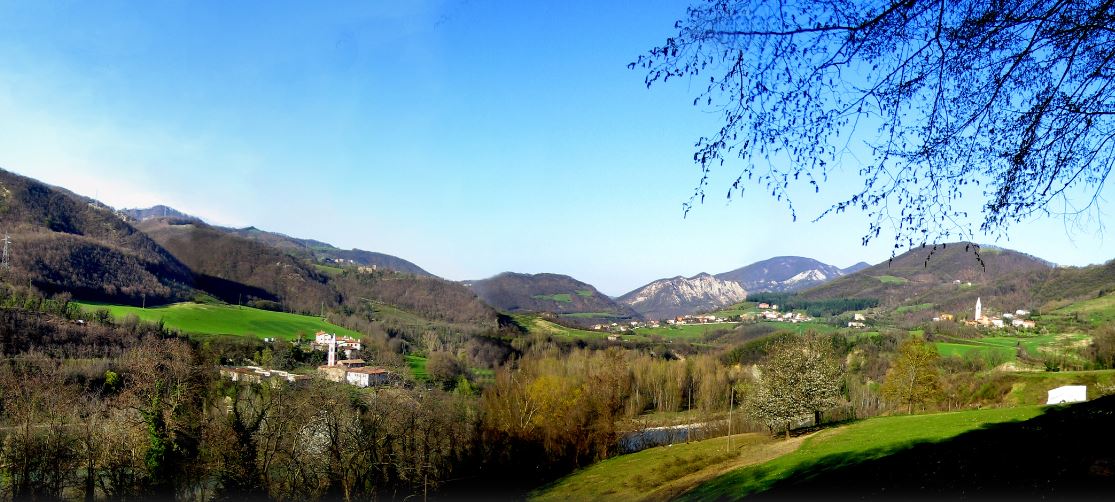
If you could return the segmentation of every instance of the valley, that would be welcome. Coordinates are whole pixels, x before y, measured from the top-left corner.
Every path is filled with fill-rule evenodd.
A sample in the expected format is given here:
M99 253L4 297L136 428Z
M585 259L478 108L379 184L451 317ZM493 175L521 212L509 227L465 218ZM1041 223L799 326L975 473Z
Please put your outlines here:
M109 420L115 406L161 406L177 392L191 393L193 406L158 411L204 439L244 426L248 412L275 421L228 444L280 441L286 470L319 453L303 443L281 439L287 423L312 436L313 416L360 417L354 430L382 426L392 429L392 441L338 443L339 455L390 455L393 470L361 490L417 494L432 487L449 496L473 489L464 480L517 479L502 486L506 496L539 499L705 499L795 489L803 471L825 473L853 468L931 444L946 444L997 423L1028 423L1054 412L1043 406L1051 389L1081 384L1094 404L1115 390L1115 263L1081 268L1052 267L1044 260L1003 249L984 250L976 260L970 242L913 250L878 265L842 269L800 257L776 257L727 273L657 280L615 299L568 275L503 273L487 279L456 282L436 277L408 261L255 229L216 227L167 207L115 212L62 190L3 172L0 181L9 189L4 217L20 246L0 289L0 348L9 364L0 368L4 385L30 397L42 395L44 377L69 398L101 404L103 410L65 420ZM799 379L815 370L779 373L778 360L816 351L824 356L831 394L813 410L763 397L774 376ZM344 482L343 470L364 468L333 460L314 479L296 487L274 484L261 475L207 467L203 480L238 479L246 493L324 495ZM146 439L141 430L157 423L133 414L134 437L112 439L151 456L157 442L177 441L168 429ZM894 376L909 351L922 351L925 388L901 390ZM5 428L72 412L52 407L13 416L15 401L0 395ZM651 437L649 449L628 454L623 437ZM156 474L134 480L131 491L154 493ZM405 453L414 440L436 444L417 458ZM107 479L116 467L106 464L89 471ZM184 487L201 481L160 473ZM259 466L261 457L247 455L237 465ZM181 459L163 455L156 465L180 465ZM654 428L685 428L684 437ZM135 459L128 469L152 473Z

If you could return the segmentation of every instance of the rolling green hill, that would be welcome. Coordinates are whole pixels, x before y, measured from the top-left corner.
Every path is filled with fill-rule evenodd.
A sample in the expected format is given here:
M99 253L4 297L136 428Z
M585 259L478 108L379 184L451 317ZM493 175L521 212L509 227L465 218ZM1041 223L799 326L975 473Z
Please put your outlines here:
M481 300L501 311L514 314L525 313L552 313L569 317L584 325L604 321L610 322L627 319L638 319L640 314L600 292L593 286L564 275L544 273L540 274L525 274L506 272L487 279L470 281L465 283Z
M1115 416L1115 396L1110 396L1067 406L1009 408L918 416L892 417L868 420L813 437L794 453L760 465L737 470L697 487L683 498L691 500L734 500L762 490L758 497L785 500L1027 500L1053 499L1070 500L1105 500L1110 497L1113 474L1111 470L1115 437L1106 431Z
M690 443L659 447L613 458L580 470L533 493L531 498L538 501L561 500L661 500L671 498L691 488L695 489L682 495L681 499L698 500L736 499L768 489L775 483L792 475L796 470L834 456L846 455L861 460L882 457L917 443L943 440L988 424L1029 419L1041 413L1042 407L1032 406L922 415L884 417L869 419L790 440L772 439L762 434L742 434L734 439L731 452L726 452L727 440L723 437Z
M1049 262L1018 252L996 248L985 248L976 253L976 247L968 242L942 244L935 249L929 247L913 249L892 259L803 292L801 296L807 299L838 298L876 298L885 307L933 305L947 313L970 309L977 297L982 297L985 305L1033 309L1036 305L1030 289L1053 270ZM933 312L926 310L922 312L910 311L927 319Z
M128 306L81 302L82 310L93 311L99 309L107 309L115 319L119 320L132 314L145 321L162 321L166 327L197 335L235 335L276 338L290 340L295 339L301 334L311 337L319 330L360 339L361 334L326 322L317 317L293 314L219 304L179 303L146 309Z

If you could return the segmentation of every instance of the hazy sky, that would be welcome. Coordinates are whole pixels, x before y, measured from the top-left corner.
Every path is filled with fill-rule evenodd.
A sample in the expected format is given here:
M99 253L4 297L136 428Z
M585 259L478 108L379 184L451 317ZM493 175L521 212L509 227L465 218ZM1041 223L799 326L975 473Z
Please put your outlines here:
M854 188L856 166L845 166L820 196L800 200L797 224L780 204L761 195L728 203L715 196L683 218L681 209L700 176L691 161L693 141L716 126L717 115L690 106L698 83L679 82L646 90L640 74L625 65L670 34L673 21L685 13L685 2L382 1L309 3L189 2L0 2L0 166L124 208L163 203L218 224L258 228L401 256L447 279L475 279L506 271L567 273L617 295L660 277L722 272L777 255L804 255L843 267L859 261L878 262L890 257L890 240L860 246L867 220L855 213L809 223L833 198ZM1082 265L1115 258L1095 223L1077 231L1052 218L1019 225L1002 245L1063 264ZM734 170L716 179L725 190Z

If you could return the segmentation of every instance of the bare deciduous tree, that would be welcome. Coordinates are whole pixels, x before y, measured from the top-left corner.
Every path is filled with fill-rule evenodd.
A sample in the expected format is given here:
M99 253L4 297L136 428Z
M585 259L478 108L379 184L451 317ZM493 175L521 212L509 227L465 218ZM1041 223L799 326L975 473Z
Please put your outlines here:
M1109 0L831 0L812 2L757 0L707 0L688 9L687 16L675 24L676 34L629 65L646 71L646 86L679 78L704 87L693 103L721 113L720 128L696 141L694 159L703 174L685 210L705 197L711 174L735 156L738 175L728 190L728 198L741 195L747 186L756 186L787 205L796 219L794 202L804 189L819 193L834 176L848 176L856 168L864 185L829 198L836 201L816 218L855 208L871 218L863 243L893 231L895 248L973 236L976 221L983 232L1000 236L1012 224L1040 215L1091 216L1115 158L1115 5ZM972 219L965 195L982 205L980 219Z

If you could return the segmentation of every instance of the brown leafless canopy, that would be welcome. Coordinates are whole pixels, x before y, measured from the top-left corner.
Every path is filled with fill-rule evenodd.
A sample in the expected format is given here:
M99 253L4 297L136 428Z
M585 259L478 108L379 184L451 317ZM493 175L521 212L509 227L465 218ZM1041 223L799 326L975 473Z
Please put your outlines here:
M741 196L747 186L764 188L796 214L791 196L805 189L820 192L831 178L858 171L863 186L835 196L836 201L816 218L856 208L870 217L863 244L893 230L896 247L972 236L976 223L986 234L1001 235L1013 224L1041 215L1093 215L1104 183L1111 171L1115 137L1115 63L1115 8L1112 1L862 0L844 1L706 0L675 24L677 34L629 65L646 71L646 85L683 78L704 88L693 104L722 112L721 129L696 141L694 159L703 174L686 211L705 197L713 170L738 168L738 176L728 190L728 198ZM982 205L979 216L966 211Z

